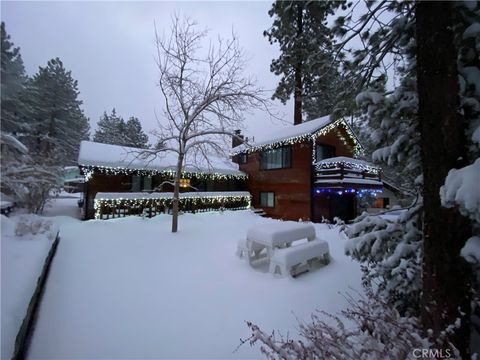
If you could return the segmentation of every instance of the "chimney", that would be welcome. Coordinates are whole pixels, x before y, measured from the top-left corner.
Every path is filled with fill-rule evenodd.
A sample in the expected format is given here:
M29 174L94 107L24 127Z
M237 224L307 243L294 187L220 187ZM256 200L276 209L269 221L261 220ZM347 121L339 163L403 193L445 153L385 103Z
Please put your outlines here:
M234 135L232 137L232 148L234 148L244 143L244 137L241 133L241 130L238 129L234 131Z

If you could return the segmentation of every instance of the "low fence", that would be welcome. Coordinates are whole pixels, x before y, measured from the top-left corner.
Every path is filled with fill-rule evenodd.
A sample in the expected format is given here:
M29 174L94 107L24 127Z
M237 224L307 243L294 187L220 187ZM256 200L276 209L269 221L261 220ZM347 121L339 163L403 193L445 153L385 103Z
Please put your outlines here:
M139 216L152 217L160 214L171 213L173 198L173 193L98 193L95 199L94 206L96 219L110 219L135 215ZM250 193L246 192L188 192L180 194L179 205L180 211L193 213L200 212L226 210L242 210L250 207L251 199Z
M38 314L40 303L42 299L46 284L51 265L57 249L60 239L58 232L47 256L43 266L41 274L37 280L37 284L28 306L26 313L16 337L15 342L14 351L10 360L23 360L27 358L29 348Z

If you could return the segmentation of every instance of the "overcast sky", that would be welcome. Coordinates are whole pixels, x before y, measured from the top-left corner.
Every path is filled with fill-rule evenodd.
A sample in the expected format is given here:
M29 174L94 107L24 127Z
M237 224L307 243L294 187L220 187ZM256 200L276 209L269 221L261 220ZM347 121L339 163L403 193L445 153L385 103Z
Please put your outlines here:
M1 1L1 18L6 24L6 29L15 45L20 47L27 73L32 76L40 66L44 67L49 59L59 57L77 81L84 111L90 119L92 130L105 109L109 112L113 108L125 119L131 116L139 117L145 130L152 130L156 124L155 111L161 115L163 103L157 85L158 75L154 59L154 20L160 32L168 32L172 14L186 15L197 21L202 26L210 29L210 37L215 39L218 34L227 38L233 29L250 59L247 72L256 76L260 85L267 89L274 89L279 79L269 72L269 64L278 54L278 48L269 44L262 32L271 26L271 19L267 14L272 1L252 2L235 1L211 2L35 2L15 2ZM247 115L247 135L261 135L283 124L273 123L262 113ZM293 105L283 106L276 100L276 108L288 122L293 124Z

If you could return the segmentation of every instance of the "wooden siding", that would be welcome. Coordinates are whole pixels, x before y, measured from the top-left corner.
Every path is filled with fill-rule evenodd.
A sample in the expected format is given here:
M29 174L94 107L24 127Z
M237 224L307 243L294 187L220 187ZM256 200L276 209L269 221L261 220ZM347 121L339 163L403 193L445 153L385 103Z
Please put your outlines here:
M132 192L132 174L126 175L111 175L95 172L85 185L84 219L94 219L94 200L97 193L102 192ZM210 180L193 178L190 184L195 188L181 188L180 192L203 191L245 191L246 187L245 180ZM152 189L153 189L164 183L156 192L173 192L173 185L163 182L167 181L171 182L174 180L168 176L156 175L152 177ZM142 184L142 191L143 189L143 182Z
M307 141L292 145L292 156L291 167L282 169L266 170L260 170L260 160L261 152L249 153L246 164L240 164L240 170L248 174L247 187L252 196L252 207L261 208L270 217L287 220L314 220L318 219L318 213L314 212L312 200L313 192L312 145L311 141ZM318 138L316 143L334 146L336 151L336 156L353 157L353 143L349 139L345 145L340 136L348 139L348 135L340 128ZM275 206L271 208L260 206L260 192L273 192L275 196Z

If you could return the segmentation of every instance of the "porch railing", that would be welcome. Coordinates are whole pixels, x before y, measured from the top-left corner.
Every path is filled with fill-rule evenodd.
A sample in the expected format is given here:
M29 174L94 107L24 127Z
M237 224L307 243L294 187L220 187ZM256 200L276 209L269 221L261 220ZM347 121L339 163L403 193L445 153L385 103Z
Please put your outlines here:
M315 175L315 183L327 183L330 181L335 181L348 179L353 180L357 179L372 180L381 181L381 176L379 172L378 173L346 167L342 165L337 166L339 167L329 168L317 168Z
M109 219L130 216L134 215L139 216L152 217L160 214L171 213L173 201L173 193L98 193L95 198L94 206L96 219ZM193 213L210 211L231 210L242 210L250 207L251 199L250 193L246 192L188 192L180 194L179 205L180 211Z

